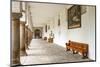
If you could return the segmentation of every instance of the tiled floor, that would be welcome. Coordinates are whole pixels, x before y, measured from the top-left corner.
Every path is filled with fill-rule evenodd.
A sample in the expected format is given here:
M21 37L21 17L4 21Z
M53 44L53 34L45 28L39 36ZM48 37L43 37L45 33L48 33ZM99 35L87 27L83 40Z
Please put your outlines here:
M59 63L68 62L72 62L87 61L92 61L88 59L81 59L81 56L78 54L72 54L72 52L70 51L66 52L65 48L62 47L57 45L58 44L55 44L49 43L41 39L33 39L31 42L30 47L29 45L29 50L27 50L27 52L28 56L25 56L21 57L21 64L25 65L34 64L39 64L54 63Z

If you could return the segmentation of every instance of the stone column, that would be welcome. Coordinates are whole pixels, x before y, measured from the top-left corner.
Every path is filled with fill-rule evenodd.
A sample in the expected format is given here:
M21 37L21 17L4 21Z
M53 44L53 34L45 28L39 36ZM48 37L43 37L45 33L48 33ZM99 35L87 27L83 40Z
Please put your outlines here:
M12 33L11 31L12 37L11 39L12 43L11 41L12 45L12 52L11 57L12 55L11 60L11 64L14 65L19 65L20 63L20 17L23 15L20 13L12 13L12 25L11 23L12 27L11 29Z
M28 31L28 44L29 46L33 36L32 34L33 34L29 28Z
M25 26L25 48L28 49L28 28L29 27Z
M21 21L20 24L20 56L26 56L27 55L25 45L25 22Z
M30 38L31 34L30 33L30 29L28 29L28 47L30 43Z
M29 38L29 45L33 37L33 33L29 28L29 36L28 34Z

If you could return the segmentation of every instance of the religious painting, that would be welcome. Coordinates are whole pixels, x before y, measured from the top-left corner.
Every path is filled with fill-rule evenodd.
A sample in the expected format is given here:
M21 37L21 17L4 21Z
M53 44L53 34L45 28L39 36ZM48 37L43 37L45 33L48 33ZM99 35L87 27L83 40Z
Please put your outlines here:
M73 5L72 7L68 9L68 29L76 28L80 28L81 26L81 9L80 5Z

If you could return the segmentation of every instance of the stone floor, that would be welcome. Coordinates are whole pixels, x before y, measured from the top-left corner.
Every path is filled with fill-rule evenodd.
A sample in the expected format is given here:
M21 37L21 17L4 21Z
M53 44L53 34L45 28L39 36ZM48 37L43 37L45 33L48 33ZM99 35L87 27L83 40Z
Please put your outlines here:
M89 59L81 59L81 55L77 54L73 54L71 53L73 52L69 51L66 52L65 48L62 47L56 44L49 43L41 39L33 39L31 42L30 47L29 45L29 50L27 50L27 52L28 56L22 56L21 59L21 64L25 65L34 64L41 64L54 63L58 63L69 62L73 62L88 61L92 61Z

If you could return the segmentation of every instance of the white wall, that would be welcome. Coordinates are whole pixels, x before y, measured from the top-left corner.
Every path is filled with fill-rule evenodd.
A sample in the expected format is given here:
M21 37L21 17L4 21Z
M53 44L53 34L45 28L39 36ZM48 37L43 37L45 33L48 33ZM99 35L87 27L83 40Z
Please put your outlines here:
M19 13L20 11L20 2L16 1L12 1L12 12L14 12Z
M89 46L89 56L91 59L95 59L95 7L89 6L87 6L87 12L86 13L82 15L81 20L81 28L73 29L69 29L68 32L68 40L72 40L80 42L87 43Z
M25 16L26 21L26 25L27 24L29 29L32 31L33 26L32 21L33 23L32 18L30 14L30 10L29 5L28 3L26 7L26 13L25 11L26 14L26 18Z
M47 25L50 25L50 29L46 32L45 31L45 25L43 29L44 29L44 38L45 36L49 37L50 32L53 31L54 35L54 43L58 44L63 47L65 47L65 43L67 42L67 24L66 17L67 19L66 15L67 17L67 11L64 7L55 17L54 15L54 19L53 17L50 21L49 20ZM60 26L58 26L58 20L60 14Z
M54 31L55 37L54 42L60 45L61 46L65 47L65 43L67 42L67 33L68 35L67 30L67 10L65 9L63 9L57 16L55 19L55 24L54 28L55 26ZM60 14L60 26L58 26L58 22L59 16Z
M65 47L65 43L69 41L67 40L72 40L73 41L85 43L89 44L89 58L93 59L94 61L95 59L95 7L90 6L86 6L87 8L87 12L81 16L81 28L69 29L68 30L67 22L68 24L67 17L67 10L65 9L61 10L60 13L53 18L48 25L50 25L50 31L49 29L47 33L43 33L45 34L43 35L48 37L48 35L49 35L51 30L52 30L55 36L54 40L54 44L55 43L61 46ZM60 24L62 25L58 26L58 15L60 15L60 21L61 23Z

